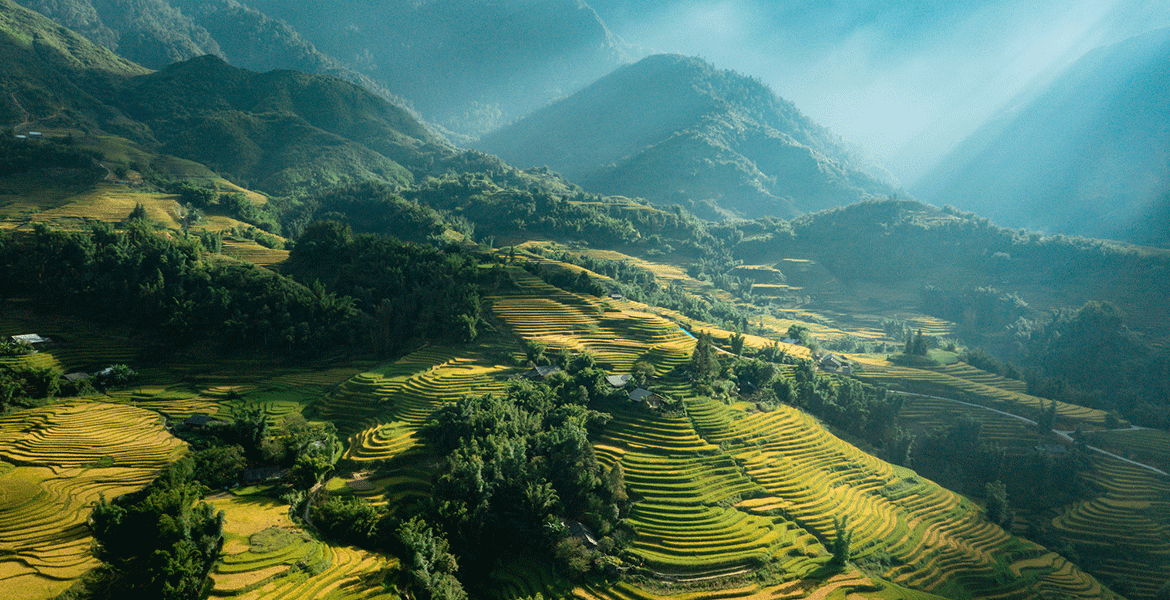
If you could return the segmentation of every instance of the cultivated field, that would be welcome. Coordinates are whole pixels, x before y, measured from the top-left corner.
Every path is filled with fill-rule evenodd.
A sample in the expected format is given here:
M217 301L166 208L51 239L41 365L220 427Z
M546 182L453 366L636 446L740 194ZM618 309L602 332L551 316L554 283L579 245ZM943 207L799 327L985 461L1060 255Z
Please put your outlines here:
M0 579L6 599L48 599L67 589L73 581L98 564L89 551L92 540L85 524L93 505L102 495L111 498L143 488L162 469L185 453L185 445L164 430L158 414L129 406L77 401L13 413L0 418L0 547Z

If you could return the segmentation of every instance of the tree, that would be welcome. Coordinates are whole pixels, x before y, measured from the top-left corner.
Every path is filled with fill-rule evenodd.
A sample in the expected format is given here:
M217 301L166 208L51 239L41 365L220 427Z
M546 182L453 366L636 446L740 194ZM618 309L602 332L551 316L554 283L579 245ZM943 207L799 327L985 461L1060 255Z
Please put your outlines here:
M1005 484L998 479L985 485L985 498L987 515L989 520L1005 529L1010 531L1011 525L1014 518L1014 514L1009 505Z
M745 339L744 335L738 332L736 332L731 334L730 339L731 350L733 354L740 355L742 352L744 347Z
M1055 425L1057 402L1054 398L1050 403L1046 409L1044 406L1043 400L1041 400L1041 413L1037 418L1037 427L1043 432L1051 431Z
M928 354L928 345L922 333L921 328L912 336L908 337L903 354L907 355L924 356Z
M693 351L690 369L693 377L698 381L709 382L719 373L719 367L715 352L711 335L701 331L696 337L697 341Z
M142 221L148 219L147 213L144 207L141 203L136 203L135 207L127 217L127 221Z
M246 404L235 412L235 421L233 428L236 442L242 447L247 455L254 460L259 458L262 445L269 433L269 425L267 417L261 404Z
M217 446L198 451L191 456L194 462L193 477L202 484L212 489L224 488L237 481L243 471L247 466L247 461L243 448L237 445L230 446Z
M111 366L108 374L104 376L103 381L110 385L119 386L124 386L128 384L137 377L137 373L127 365L123 364L117 364Z
M410 585L417 597L423 600L465 600L468 596L455 575L459 568L454 555L449 552L447 540L440 534L435 532L425 520L417 516L401 524L397 531L397 537L401 547L403 563L410 576Z
M842 567L848 562L851 550L851 540L852 536L851 532L848 528L848 515L841 517L834 517L835 537L832 546L832 557L829 564L835 566Z

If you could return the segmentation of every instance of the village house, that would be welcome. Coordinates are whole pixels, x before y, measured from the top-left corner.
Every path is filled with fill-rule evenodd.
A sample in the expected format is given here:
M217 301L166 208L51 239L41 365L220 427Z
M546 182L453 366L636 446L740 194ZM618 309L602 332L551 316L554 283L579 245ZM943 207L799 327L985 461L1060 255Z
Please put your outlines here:
M655 393L643 388L637 388L629 393L629 397L632 402L639 404L643 404L653 409L657 409L661 407L663 403L663 398Z
M565 519L561 522L567 529L571 536L579 539L589 548L596 548L598 545L597 536L589 527L575 520L569 519Z
M47 347L52 344L52 338L43 337L35 333L31 333L29 334L24 334L11 336L10 339L12 342L24 344L36 349L41 349Z
M834 354L830 353L820 359L818 364L820 368L826 371L840 374L848 376L852 375L853 369L852 364L846 360Z
M75 372L71 373L68 373L63 376L66 381L72 384L75 384L88 379L92 376L88 373L84 372Z
M200 429L214 422L221 422L221 420L209 415L201 414L193 414L182 422L183 426L193 429Z
M559 367L551 365L544 365L542 366L537 366L525 373L525 377L532 379L536 379L541 380L545 379L561 370Z
M626 385L632 378L632 374L618 374L607 376L605 379L607 384L612 387L620 389L626 386Z

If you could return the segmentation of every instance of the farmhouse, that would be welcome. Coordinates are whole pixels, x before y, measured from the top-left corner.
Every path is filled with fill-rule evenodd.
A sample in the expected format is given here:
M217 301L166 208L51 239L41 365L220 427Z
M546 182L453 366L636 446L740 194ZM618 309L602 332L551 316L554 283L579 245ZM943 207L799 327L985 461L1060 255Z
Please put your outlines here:
M84 372L75 372L71 373L68 373L63 376L65 380L71 383L77 383L88 379L92 376L88 373Z
M840 373L846 375L852 375L852 365L846 360L834 354L830 353L821 359L818 364L823 369L830 372Z
M43 337L35 333L31 333L29 334L24 334L11 336L11 341L28 345L34 348L43 347L52 343L51 338Z
M244 483L249 484L260 483L272 479L282 478L288 473L288 469L283 469L279 467L258 467L245 469L240 476Z
M605 378L607 384L614 388L623 388L631 380L632 376L631 374L619 374L617 375L610 375Z
M631 401L648 406L655 409L660 408L663 402L663 398L657 394L643 388L637 388L629 393L629 397Z
M531 379L545 379L561 370L559 367L550 365L544 365L542 366L537 366L525 373L525 376Z
M1035 446L1035 450L1044 454L1054 455L1056 456L1069 454L1070 450L1068 446L1060 444L1046 444Z
M610 299L620 301L624 299L621 293L614 292L608 295Z
M566 526L570 535L579 539L589 548L594 548L598 546L596 535L590 528L576 520L567 519L562 521L562 525Z

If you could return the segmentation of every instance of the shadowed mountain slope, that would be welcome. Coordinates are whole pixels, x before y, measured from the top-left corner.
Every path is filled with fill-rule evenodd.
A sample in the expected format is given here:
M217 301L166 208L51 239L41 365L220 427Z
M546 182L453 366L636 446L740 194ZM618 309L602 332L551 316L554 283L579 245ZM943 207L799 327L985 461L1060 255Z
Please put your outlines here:
M483 139L477 146L519 166L546 165L589 189L603 193L643 197L660 204L682 204L706 217L794 216L894 191L885 173L868 163L839 137L801 114L798 110L755 79L717 69L698 59L672 55L656 55L617 70L581 91Z
M277 194L352 181L380 181L400 184L412 181L415 172L426 171L436 159L455 155L454 149L403 108L391 104L360 87L332 77L277 70L261 74L233 67L214 56L199 57L152 73L7 0L0 3L0 51L14 67L0 74L0 117L12 125L34 120L42 127L117 135L154 152L189 159L206 165L241 184Z
M1033 228L1048 232L1123 239L1130 242L1163 246L1170 243L1170 110L1170 29L1162 29L1096 50L1068 67L1064 74L1033 98L1017 105L967 139L937 167L914 186L914 193L926 201L973 210L1004 226Z

